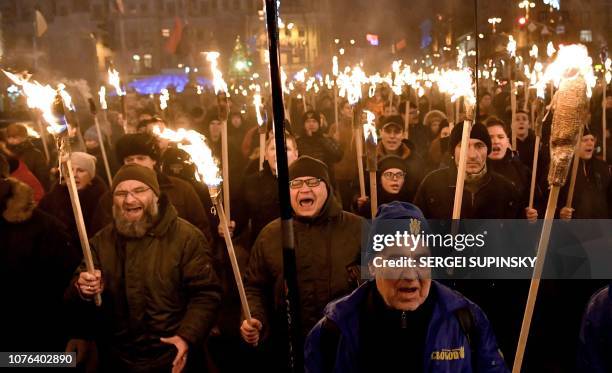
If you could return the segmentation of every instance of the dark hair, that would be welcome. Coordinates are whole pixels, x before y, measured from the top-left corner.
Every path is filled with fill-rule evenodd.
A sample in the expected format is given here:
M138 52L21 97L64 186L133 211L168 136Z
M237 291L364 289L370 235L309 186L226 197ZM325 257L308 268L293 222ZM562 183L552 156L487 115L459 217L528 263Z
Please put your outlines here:
M495 116L491 116L486 119L484 123L487 128L487 129L491 127L498 126L502 127L506 135L506 136L510 137L510 132L506 125L504 121L499 118Z
M405 114L406 110L406 102L405 100L401 102L399 106L399 113L401 114ZM410 108L413 108L418 110L418 107L414 102L410 101L409 104Z

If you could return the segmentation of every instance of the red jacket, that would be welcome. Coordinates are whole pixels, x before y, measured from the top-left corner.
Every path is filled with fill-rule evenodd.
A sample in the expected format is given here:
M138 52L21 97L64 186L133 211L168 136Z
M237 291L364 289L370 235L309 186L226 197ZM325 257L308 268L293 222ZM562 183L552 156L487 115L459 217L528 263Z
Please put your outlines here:
M33 189L34 193L34 198L36 205L41 200L45 193L41 183L28 168L25 163L21 160L19 160L19 166L10 176L21 181L29 186Z

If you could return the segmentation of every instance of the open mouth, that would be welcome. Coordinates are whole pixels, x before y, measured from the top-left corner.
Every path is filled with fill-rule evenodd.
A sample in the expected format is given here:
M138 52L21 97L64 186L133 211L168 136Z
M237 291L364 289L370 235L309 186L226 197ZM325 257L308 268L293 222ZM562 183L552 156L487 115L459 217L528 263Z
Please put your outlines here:
M298 202L301 208L302 207L306 207L308 208L314 206L314 199L309 197L304 197L306 198L301 198Z
M143 207L139 206L136 206L132 207L128 207L124 208L125 213L128 215L135 215L140 213L143 209Z
M406 286L404 287L400 287L398 290L399 293L406 294L413 294L417 292L418 290L418 288L416 287L412 287Z
M493 147L492 145L492 152L499 152L501 151L501 147L499 146L494 145Z

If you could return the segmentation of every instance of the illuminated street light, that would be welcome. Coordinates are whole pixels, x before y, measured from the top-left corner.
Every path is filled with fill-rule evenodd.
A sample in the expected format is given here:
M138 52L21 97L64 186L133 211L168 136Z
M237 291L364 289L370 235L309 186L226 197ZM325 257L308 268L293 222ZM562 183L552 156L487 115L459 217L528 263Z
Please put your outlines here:
M498 17L488 18L488 23L492 24L492 32L495 33L496 33L496 24L497 24L501 23L502 19Z
M529 9L535 7L535 3L531 2L528 0L524 0L518 4L519 8L523 9L524 8L526 13L525 14L525 19L529 19Z

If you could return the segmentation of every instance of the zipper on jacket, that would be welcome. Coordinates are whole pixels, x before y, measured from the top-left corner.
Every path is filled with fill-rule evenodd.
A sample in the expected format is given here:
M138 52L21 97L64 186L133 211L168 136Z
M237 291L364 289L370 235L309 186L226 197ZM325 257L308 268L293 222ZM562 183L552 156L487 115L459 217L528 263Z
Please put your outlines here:
M407 311L402 311L401 318L401 327L402 329L406 329L408 327L407 322Z

